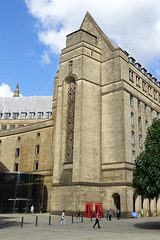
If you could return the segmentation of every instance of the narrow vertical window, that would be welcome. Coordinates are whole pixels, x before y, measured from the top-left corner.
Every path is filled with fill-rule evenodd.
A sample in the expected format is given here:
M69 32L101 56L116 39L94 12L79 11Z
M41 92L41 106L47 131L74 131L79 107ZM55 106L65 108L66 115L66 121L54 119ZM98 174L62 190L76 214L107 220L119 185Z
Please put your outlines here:
M73 161L73 152L74 134L74 123L75 105L75 81L73 78L68 84L68 102L67 119L66 137L66 153L65 151L66 162L68 162L72 163Z
M141 128L141 117L138 117L138 126L140 130Z
M153 120L153 109L151 107L151 117Z
M132 151L132 162L134 165L135 161L135 151Z
M38 168L38 161L34 161L34 170L37 170Z
M73 65L73 60L70 60L69 63L69 73L72 73Z
M35 152L37 155L39 152L39 147L40 149L39 145L36 145Z
M129 71L129 80L133 82L133 72L131 71Z
M17 148L16 150L16 154L15 152L16 157L19 157L20 153L20 148Z
M135 143L134 136L134 132L132 130L131 135L131 141L133 145Z
M159 113L157 111L157 118L159 118Z
M131 125L135 124L134 123L134 115L131 111Z
M142 135L139 135L139 147L142 147Z
M141 109L140 104L140 100L138 98L138 111L142 110Z
M147 115L147 105L145 103L144 107L145 115Z
M15 163L14 166L14 171L17 172L18 172L18 163Z
M133 97L134 96L130 95L130 106L133 107Z
M145 127L147 131L148 126L148 122L149 121L145 120Z

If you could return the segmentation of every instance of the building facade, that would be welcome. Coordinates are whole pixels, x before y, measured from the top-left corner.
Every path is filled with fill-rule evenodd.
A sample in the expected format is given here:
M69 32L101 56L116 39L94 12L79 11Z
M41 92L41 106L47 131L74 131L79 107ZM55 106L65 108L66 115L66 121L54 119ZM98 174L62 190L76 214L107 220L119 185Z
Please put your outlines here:
M59 69L55 78L52 108L52 119L39 119L39 122L33 123L33 119L29 119L30 123L22 128L12 129L0 132L1 164L10 171L13 171L13 167L17 162L19 165L19 171L26 172L34 172L45 175L44 181L46 185L46 192L44 196L47 211L54 213L58 213L65 209L68 214L75 212L79 209L84 213L86 202L102 202L104 216L110 208L114 211L118 207L123 215L127 216L133 211L139 212L142 206L146 215L148 214L149 204L148 200L136 195L133 191L131 186L132 178L132 171L136 157L143 149L143 145L146 135L146 129L151 124L154 117L158 117L160 112L160 82L139 63L125 51L116 45L111 39L106 36L94 20L91 15L87 12L79 30L68 35L66 41L66 48L62 50ZM160 215L160 199L158 198L151 201L151 210L153 215ZM21 149L19 159L15 157L15 149ZM33 169L34 163L36 167L36 161L38 161L38 169ZM39 144L40 150L35 150ZM6 118L0 121L7 121ZM19 143L18 138L19 136L21 140ZM7 152L10 156L5 156Z
M111 208L115 211L117 206L123 214L126 215L133 211L139 211L143 207L146 215L148 212L148 200L143 200L134 194L131 186L132 178L132 171L136 156L143 150L143 144L146 134L146 128L151 124L154 117L158 117L160 110L160 97L159 82L131 56L119 47L103 33L89 13L87 13L83 21L79 30L68 35L66 42L66 48L62 50L59 71L55 81L55 93L53 101L53 106L56 111L53 149L54 151L54 165L53 180L51 198L51 212L56 212L65 209L70 213L79 209L84 212L85 202L102 202L104 215ZM156 199L151 202L153 214L158 214L160 210L159 201L160 200Z

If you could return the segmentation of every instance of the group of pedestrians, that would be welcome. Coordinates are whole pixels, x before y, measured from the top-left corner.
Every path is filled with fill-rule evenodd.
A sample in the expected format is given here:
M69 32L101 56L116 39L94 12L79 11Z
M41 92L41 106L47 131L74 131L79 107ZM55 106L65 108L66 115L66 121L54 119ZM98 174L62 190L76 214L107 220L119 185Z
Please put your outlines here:
M33 216L35 211L34 205L31 205L30 211ZM42 213L42 204L39 204L39 212L41 216Z
M95 222L93 226L94 229L97 224L99 229L100 227L101 229L100 225L100 219L99 212L97 212L95 216ZM61 215L60 224L61 225L65 225L65 211L64 209ZM77 213L76 220L78 222L80 222L81 213L79 209ZM112 215L112 210L110 209L108 213L109 217L109 221L111 221ZM117 212L117 218L119 221L120 217L120 211L117 207L116 214ZM32 205L30 211L33 216L34 214L34 205ZM39 213L42 214L42 206L40 203L39 208Z

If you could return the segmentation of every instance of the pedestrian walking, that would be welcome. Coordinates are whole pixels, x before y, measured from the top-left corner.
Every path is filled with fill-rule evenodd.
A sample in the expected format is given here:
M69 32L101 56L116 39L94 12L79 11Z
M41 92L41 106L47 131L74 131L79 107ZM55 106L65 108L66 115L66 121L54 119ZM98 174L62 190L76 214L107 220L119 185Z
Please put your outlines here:
M95 219L95 224L94 222L93 228L95 228L96 224L98 224L98 228L101 228L99 223L100 219L99 217L99 213L97 212Z
M111 221L112 215L112 210L110 208L109 215L109 221Z
M34 205L32 205L30 211L33 216L34 214Z
M80 222L80 218L81 214L80 210L78 210L77 215L77 222Z
M65 210L63 210L61 218L60 225L65 225Z
M116 214L117 212L117 220L121 219L120 218L120 211L117 207Z
M142 207L141 212L141 216L143 219L144 215L144 212Z

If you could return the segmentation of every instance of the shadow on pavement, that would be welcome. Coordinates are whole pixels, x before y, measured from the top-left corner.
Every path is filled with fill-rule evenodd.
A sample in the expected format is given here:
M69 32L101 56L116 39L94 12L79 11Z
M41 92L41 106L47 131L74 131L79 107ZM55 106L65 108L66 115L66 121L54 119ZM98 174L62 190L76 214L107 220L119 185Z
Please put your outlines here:
M5 217L0 217L0 229L2 229L15 226L21 226L21 222L13 219L15 219L15 217L9 217L3 216Z
M146 229L151 230L155 230L159 229L160 231L160 222L147 222L143 223L138 223L133 225L137 228L145 229L148 230Z

